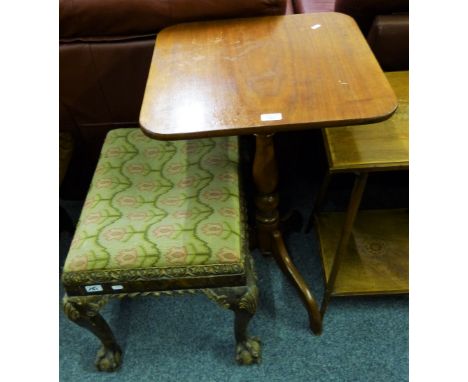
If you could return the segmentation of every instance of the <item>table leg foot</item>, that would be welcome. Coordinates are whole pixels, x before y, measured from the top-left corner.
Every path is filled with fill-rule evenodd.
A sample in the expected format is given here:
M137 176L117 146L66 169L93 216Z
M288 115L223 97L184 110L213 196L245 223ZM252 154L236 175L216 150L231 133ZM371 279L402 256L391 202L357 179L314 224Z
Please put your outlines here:
M314 334L319 335L322 333L322 318L316 302L312 294L305 281L293 263L288 253L283 240L281 232L278 229L272 232L273 240L273 253L276 261L283 271L288 277L298 292L309 316L309 324L310 328Z

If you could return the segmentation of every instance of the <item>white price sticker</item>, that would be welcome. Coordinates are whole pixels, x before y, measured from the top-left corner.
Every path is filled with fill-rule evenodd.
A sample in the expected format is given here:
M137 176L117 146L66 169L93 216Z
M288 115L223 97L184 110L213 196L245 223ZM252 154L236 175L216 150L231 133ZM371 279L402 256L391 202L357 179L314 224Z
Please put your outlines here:
M281 120L283 119L282 114L283 113L271 113L267 114L261 114L261 121L274 121Z
M86 292L90 293L99 292L103 291L103 287L101 285L97 284L98 285L93 285L85 286L85 288Z

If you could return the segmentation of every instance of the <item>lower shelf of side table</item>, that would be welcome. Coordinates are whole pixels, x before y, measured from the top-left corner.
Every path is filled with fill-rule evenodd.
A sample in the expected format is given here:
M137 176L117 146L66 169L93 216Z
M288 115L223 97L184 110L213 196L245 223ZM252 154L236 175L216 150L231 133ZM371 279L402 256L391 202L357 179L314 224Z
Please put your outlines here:
M332 292L333 296L407 293L409 289L408 275L409 271L408 247L409 243L408 224L408 209L399 209L397 210L377 210L359 211L354 224L347 251L343 257ZM326 282L328 281L346 213L336 212L319 213L315 218L321 250L322 261Z

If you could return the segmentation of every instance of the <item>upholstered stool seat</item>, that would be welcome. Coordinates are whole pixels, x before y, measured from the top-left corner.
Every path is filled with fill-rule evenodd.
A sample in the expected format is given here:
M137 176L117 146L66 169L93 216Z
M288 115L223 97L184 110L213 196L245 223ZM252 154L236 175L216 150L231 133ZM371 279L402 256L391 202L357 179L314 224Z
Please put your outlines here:
M252 266L245 237L244 216L239 184L237 137L231 137L185 141L158 141L148 138L138 129L117 129L109 133L103 146L101 154L64 267L62 281L66 291L65 310L71 319L93 331L103 341L104 349L98 355L97 365L99 369L112 370L120 365L120 350L102 316L98 319L104 329L97 333L95 323L86 322L89 318L98 316L97 310L111 297L119 297L178 292L176 293L203 291L211 298L236 312L236 336L238 344L238 362L251 363L258 361L260 348L257 340L246 338L245 330L248 320L255 310L257 295Z

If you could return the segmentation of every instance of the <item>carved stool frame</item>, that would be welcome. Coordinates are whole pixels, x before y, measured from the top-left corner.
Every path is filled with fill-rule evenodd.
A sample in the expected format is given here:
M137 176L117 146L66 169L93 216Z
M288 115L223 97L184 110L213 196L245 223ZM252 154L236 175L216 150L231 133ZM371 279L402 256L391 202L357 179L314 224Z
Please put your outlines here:
M243 366L261 362L261 348L259 338L247 336L247 327L256 310L258 302L258 291L255 272L253 266L253 261L250 254L245 254L245 260L246 284L241 286L220 287L205 289L189 289L166 291L149 291L130 293L124 293L78 296L65 296L63 300L64 311L70 320L87 329L99 338L102 344L97 354L96 363L97 370L104 371L115 371L122 363L122 351L115 338L110 327L98 311L112 298L117 298L147 296L158 296L162 294L178 294L202 292L209 298L224 308L231 309L235 313L234 330L236 345L236 361Z

